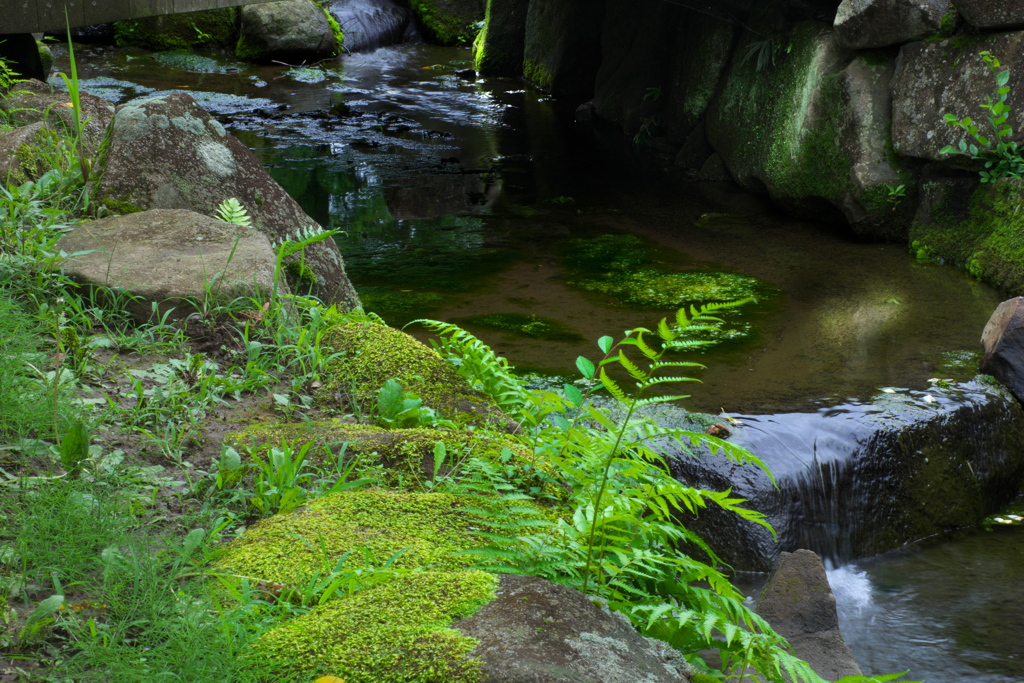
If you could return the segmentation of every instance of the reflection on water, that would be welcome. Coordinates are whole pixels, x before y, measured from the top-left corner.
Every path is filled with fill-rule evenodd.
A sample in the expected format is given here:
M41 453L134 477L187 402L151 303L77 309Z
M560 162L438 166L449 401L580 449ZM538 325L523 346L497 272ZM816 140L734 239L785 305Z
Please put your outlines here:
M521 368L572 374L576 355L594 353L593 339L641 325L650 326L696 296L726 286L757 295L758 303L726 316L730 331L693 359L707 365L688 405L698 410L755 413L779 412L867 397L882 385L920 389L939 373L944 352L976 349L979 333L1000 296L952 269L917 263L900 246L853 243L842 234L779 217L758 200L724 186L688 184L658 169L651 150L635 150L614 134L607 141L575 126L568 112L518 82L498 79L464 80L455 73L471 64L470 50L408 45L352 55L314 67L322 77L318 83L287 68L245 65L208 52L194 65L127 49L83 48L83 74L114 100L178 88L201 94L224 123L262 158L274 176L318 222L346 231L340 242L352 278L370 305L396 325L421 316L474 321L538 316L563 321L566 334L544 338L523 333L513 325L467 326ZM639 244L639 260L623 270L611 256L606 270L582 278L570 255L580 238L615 244L625 236Z

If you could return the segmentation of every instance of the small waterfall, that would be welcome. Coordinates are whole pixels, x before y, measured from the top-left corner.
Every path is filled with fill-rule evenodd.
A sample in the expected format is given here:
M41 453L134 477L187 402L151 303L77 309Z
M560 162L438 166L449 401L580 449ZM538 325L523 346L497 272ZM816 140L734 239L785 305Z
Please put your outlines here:
M979 380L921 392L908 391L886 394L869 403L851 403L810 413L745 416L731 438L761 458L776 477L777 488L759 469L734 465L720 456L701 455L672 457L673 475L691 485L718 490L731 488L733 495L749 500L748 507L764 512L779 536L777 544L766 530L718 510L705 510L690 523L726 561L737 569L768 570L779 552L808 548L836 566L951 530L968 527L1007 504L1019 493L1024 476L1024 414L1016 401L1001 389Z
M419 41L420 37L414 16L407 3L400 0L334 0L328 4L328 10L338 22L345 36L344 45L345 50L351 52L362 52L371 51L380 47L402 43Z

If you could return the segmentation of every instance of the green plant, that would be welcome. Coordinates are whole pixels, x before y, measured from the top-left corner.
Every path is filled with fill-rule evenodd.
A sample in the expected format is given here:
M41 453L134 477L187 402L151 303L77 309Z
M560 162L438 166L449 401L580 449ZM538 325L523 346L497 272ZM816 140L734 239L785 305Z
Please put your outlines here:
M971 116L960 118L951 113L945 113L945 123L962 128L975 140L974 144L961 139L956 148L948 144L940 150L940 154L951 154L965 156L973 160L984 162L984 168L979 172L983 183L992 182L999 178L1020 179L1024 173L1024 160L1017 142L1011 140L1013 129L1008 122L1008 116L1011 109L1007 102L1010 93L1009 80L1009 69L1000 70L1001 65L998 59L987 50L979 53L995 79L997 87L995 100L990 95L981 107L989 112L986 118L991 129L991 137L985 135Z
M422 405L422 399L412 392L405 390L399 381L393 378L386 381L378 392L376 406L376 414L378 423L382 426L389 429L397 429L412 428L437 425L438 418L434 410Z
M217 213L217 217L222 221L239 225L245 227L251 227L251 219L245 208L237 198L232 197L225 200L218 206Z
M86 122L83 118L81 103L79 82L76 61L70 31L70 22L65 9L67 24L67 41L71 74L70 78L62 72L58 73L68 89L71 100L73 115L73 121L75 125L74 137L74 144L78 151L79 169L83 183L88 183L91 167L91 160L88 156L85 149L85 138L84 127Z
M906 186L902 184L896 186L887 184L885 186L887 192L886 201L894 207L898 205L903 198L906 197Z

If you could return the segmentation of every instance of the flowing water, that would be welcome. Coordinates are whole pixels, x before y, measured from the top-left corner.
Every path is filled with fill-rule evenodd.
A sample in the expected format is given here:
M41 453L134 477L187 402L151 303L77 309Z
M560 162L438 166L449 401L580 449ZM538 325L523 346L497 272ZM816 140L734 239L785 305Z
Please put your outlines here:
M841 229L803 223L780 216L759 200L724 185L693 183L667 168L654 149L638 148L620 135L574 124L571 112L516 81L472 79L469 50L403 44L310 67L248 66L212 52L194 55L82 46L77 52L85 88L116 102L178 88L188 90L263 160L271 173L321 224L347 231L339 240L350 275L368 307L399 326L419 316L458 321L522 368L546 375L571 375L576 355L596 355L595 338L658 321L681 305L752 297L757 301L725 314L725 331L707 340L713 344L690 358L708 366L688 388L690 409L758 414L804 411L868 398L883 386L922 390L929 380L973 363L981 329L1000 298L998 293L950 268L917 261L898 245L858 243ZM1017 530L1001 530L920 550L881 557L833 572L848 638L867 669L892 670L909 667L930 681L1011 681L1021 649L1012 636L1023 600L1011 579L1022 539ZM68 68L58 48L57 68Z

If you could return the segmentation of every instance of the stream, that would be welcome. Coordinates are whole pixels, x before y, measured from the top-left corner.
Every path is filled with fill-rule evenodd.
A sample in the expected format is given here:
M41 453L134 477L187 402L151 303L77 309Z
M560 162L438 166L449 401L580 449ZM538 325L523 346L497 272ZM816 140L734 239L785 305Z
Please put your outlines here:
M84 44L75 48L84 89L116 102L176 89L186 89L258 155L278 182L322 225L345 231L338 239L349 274L367 306L397 327L421 317L455 321L479 336L521 370L542 378L571 376L577 355L597 356L594 339L638 326L651 327L682 305L750 297L756 301L726 312L723 332L705 338L709 345L686 358L708 366L688 389L688 410L749 414L809 412L870 397L885 387L922 391L934 377L967 379L976 367L980 333L1000 294L951 268L919 262L899 245L859 243L843 229L798 222L726 184L694 182L667 167L652 148L637 147L619 133L574 124L572 111L514 80L470 78L471 52L463 49L408 44L349 56L316 67L254 66L226 59L221 53L159 53ZM918 545L830 570L845 636L866 672L910 669L911 678L941 683L966 680L999 683L1024 680L1019 673L1024 530L1011 526ZM68 70L66 50L55 48L57 70Z

